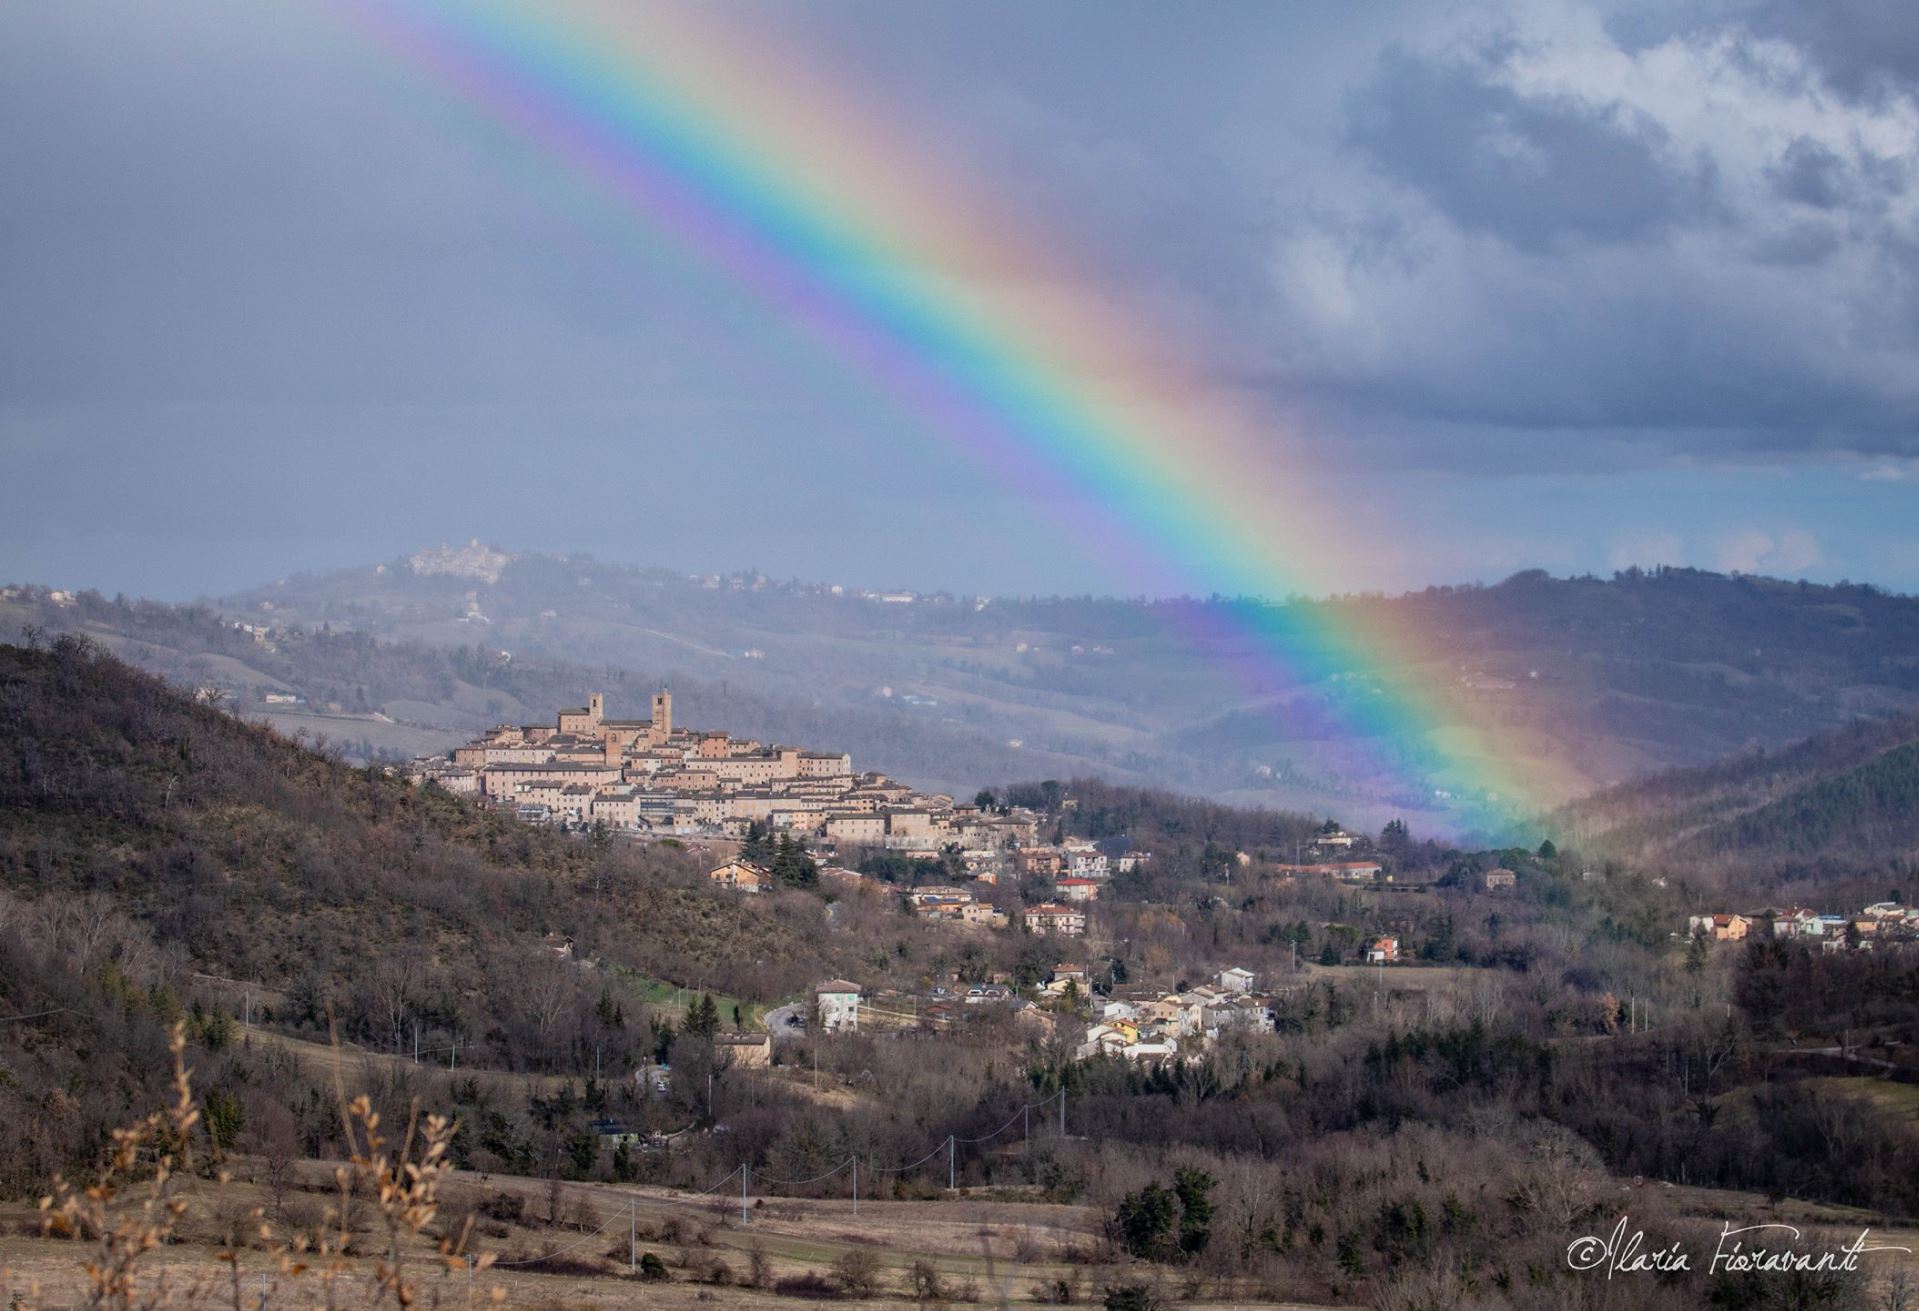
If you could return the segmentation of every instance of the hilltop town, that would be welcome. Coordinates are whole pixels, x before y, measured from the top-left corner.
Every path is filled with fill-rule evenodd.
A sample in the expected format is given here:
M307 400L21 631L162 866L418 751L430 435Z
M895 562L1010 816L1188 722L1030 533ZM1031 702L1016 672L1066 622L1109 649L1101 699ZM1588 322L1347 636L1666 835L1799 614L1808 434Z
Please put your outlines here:
M584 707L562 709L552 725L501 725L443 756L414 760L410 775L458 795L476 796L531 823L589 827L640 835L742 839L758 825L775 834L831 847L867 847L906 852L937 852L953 844L964 850L990 852L1033 841L1036 821L1031 812L958 804L949 795L925 795L878 772L856 773L849 753L811 750L731 737L725 730L695 730L674 725L672 695L664 689L652 696L649 719L608 719L602 694L592 694Z
M983 795L969 806L944 795L925 795L876 772L856 772L849 754L770 744L674 725L671 693L654 694L648 719L611 719L601 693L558 713L552 725L502 725L447 755L416 760L412 776L542 825L691 840L724 856L706 872L713 886L753 896L781 886L774 852L803 853L823 891L843 896L897 897L903 910L922 922L983 929L1018 928L1036 938L1079 939L1087 935L1093 906L1110 879L1151 859L1133 848L1114 854L1087 840L1040 841L1036 813ZM1147 1062L1205 1049L1225 1030L1270 1034L1274 1026L1274 990L1256 990L1254 972L1233 966L1198 988L1139 987L1097 990L1082 964L1061 962L1029 1001L1000 976L890 998L875 1011L859 984L835 979L815 989L816 1016L823 1031L859 1030L866 1015L944 1030L971 1007L999 1003L1030 1012L1050 1029L1034 1004L1090 1020L1075 1048L1081 1058L1104 1054ZM1377 862L1355 860L1282 868L1350 880L1379 873ZM914 872L898 887L859 868L874 857L903 859ZM1318 857L1344 854L1354 839L1332 828L1312 844ZM831 859L813 866L813 850Z

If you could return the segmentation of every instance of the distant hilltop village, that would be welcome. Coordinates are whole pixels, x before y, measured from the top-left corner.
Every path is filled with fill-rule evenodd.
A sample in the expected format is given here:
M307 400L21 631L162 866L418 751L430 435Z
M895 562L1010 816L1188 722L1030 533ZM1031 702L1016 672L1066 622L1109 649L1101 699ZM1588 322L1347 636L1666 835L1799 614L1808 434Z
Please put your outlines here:
M560 710L554 725L498 726L443 757L420 758L411 767L415 781L431 780L452 793L477 796L537 823L605 826L610 829L656 835L744 837L752 825L833 845L935 853L951 843L967 849L997 850L1034 841L1037 819L1030 811L997 812L918 792L879 773L855 773L848 753L818 752L733 738L723 731L675 728L671 694L664 690L653 696L651 719L606 719L602 694L593 694L585 707Z
M515 557L482 544L478 538L473 538L463 547L428 548L412 555L408 561L411 571L418 575L446 575L479 579L489 584L497 583L503 570Z

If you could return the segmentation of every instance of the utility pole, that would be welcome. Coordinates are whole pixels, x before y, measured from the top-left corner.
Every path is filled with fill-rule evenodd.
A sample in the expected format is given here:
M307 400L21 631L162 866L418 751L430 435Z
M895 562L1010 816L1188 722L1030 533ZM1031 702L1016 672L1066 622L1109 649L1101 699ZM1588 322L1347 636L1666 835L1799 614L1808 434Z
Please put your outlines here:
M1030 1160L1031 1155L1030 1140L1030 1103L1022 1107L1023 1129L1023 1158Z
M636 1199L630 1196L629 1201L629 1273L635 1272L637 1266L637 1238Z
M417 1019L413 1021L413 1063L418 1067L420 1054L419 1047L419 1027Z
M749 1167L745 1164L741 1165L741 1188L740 1211L742 1228L748 1224L747 1194L748 1190Z
M949 1191L956 1191L956 1137L949 1133Z
M852 1206L853 1214L857 1217L859 1210L859 1160L856 1152L852 1160Z
M1060 1104L1059 1109L1059 1135L1062 1140L1067 1137L1066 1116L1066 1091L1063 1085L1059 1095Z

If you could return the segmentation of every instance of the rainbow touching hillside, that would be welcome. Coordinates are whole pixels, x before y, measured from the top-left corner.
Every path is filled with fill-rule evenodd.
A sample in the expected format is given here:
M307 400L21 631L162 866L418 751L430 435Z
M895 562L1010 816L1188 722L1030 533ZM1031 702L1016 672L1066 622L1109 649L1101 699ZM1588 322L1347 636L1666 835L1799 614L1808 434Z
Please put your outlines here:
M403 65L568 169L587 174L652 231L667 235L805 329L914 416L920 437L951 442L1037 497L1058 490L1099 508L1097 530L1121 558L1145 560L1153 587L1260 599L1228 611L1287 685L1302 690L1339 683L1338 711L1393 775L1467 824L1482 825L1565 798L1578 781L1553 770L1509 765L1460 692L1460 670L1435 637L1380 618L1385 607L1283 603L1277 598L1332 595L1371 577L1369 546L1299 486L1334 456L1318 434L1285 430L1209 380L1188 333L1165 331L1071 252L1070 234L1044 234L904 122L896 106L858 103L786 46L774 53L712 11L587 0L336 0L328 5Z

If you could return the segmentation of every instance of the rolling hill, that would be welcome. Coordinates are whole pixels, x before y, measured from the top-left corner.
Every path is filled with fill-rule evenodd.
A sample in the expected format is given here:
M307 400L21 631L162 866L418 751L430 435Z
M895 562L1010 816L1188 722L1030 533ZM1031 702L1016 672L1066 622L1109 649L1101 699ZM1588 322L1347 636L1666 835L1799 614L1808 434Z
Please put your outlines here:
M858 946L831 934L810 897L798 913L713 895L694 856L668 848L598 844L530 828L375 769L357 769L196 700L69 635L40 650L0 645L0 1014L36 1018L0 1028L0 1192L88 1151L123 1110L143 1077L164 1069L163 1027L197 997L300 1038L340 1037L381 1052L458 1050L460 1066L559 1075L635 1065L657 1040L648 1026L650 980L726 979L732 993L783 996L851 963ZM63 1101L48 1090L77 1086L84 1068L89 1097Z
M853 750L860 762L950 792L1017 778L1084 775L1187 791L1237 803L1328 813L1369 829L1399 815L1426 832L1449 826L1448 805L1410 763L1429 743L1354 738L1346 711L1373 695L1377 678L1451 689L1516 774L1558 780L1548 802L1757 747L1773 748L1865 718L1919 711L1919 600L1860 585L1823 586L1676 569L1563 579L1528 571L1498 584L1285 603L1324 610L1306 629L1415 626L1436 638L1446 657L1302 683L1244 635L1248 600L1020 598L865 592L762 575L694 576L573 557L514 555L475 546L275 582L196 610L80 597L59 608L24 589L0 604L0 626L74 627L169 675L251 689L257 712L393 750L441 746L494 719L539 715L597 685L626 705L656 681L670 681L693 718L749 733ZM305 699L298 709L258 703L276 680ZM263 638L221 624L267 628Z
M1900 716L1881 720L1863 720L1776 750L1754 749L1707 766L1668 771L1595 793L1565 809L1562 828L1586 847L1634 861L1756 869L1849 872L1919 862L1919 717Z

